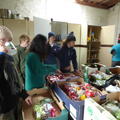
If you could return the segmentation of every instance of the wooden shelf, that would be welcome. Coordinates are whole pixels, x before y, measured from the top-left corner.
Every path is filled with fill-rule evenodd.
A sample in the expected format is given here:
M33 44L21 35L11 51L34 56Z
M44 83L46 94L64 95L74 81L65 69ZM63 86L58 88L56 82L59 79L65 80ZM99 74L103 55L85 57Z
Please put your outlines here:
M101 27L95 26L88 26L88 38L91 38L90 41L87 41L87 49L88 47L87 52L87 58L88 56L87 61L89 63L99 62L97 61L99 61L99 57L100 43L99 39L100 35Z
M99 48L98 50L89 50L87 51L95 52L99 52Z
M90 59L100 59L98 58L94 58L96 57L92 58L87 58Z

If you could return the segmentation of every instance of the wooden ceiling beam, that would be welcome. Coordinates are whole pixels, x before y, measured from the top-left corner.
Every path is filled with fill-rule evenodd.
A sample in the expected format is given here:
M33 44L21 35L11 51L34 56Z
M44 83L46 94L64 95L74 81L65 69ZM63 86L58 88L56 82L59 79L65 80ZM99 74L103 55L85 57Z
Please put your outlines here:
M93 0L97 3L103 2L103 0Z
M108 6L97 4L93 2L88 2L77 0L76 1L76 2L82 5L85 5L93 7L106 9L108 8Z
M119 2L120 2L120 0L111 0L111 1L107 3L108 8L112 7L113 6Z
M98 0L99 4L106 4L111 0L103 0L99 2Z

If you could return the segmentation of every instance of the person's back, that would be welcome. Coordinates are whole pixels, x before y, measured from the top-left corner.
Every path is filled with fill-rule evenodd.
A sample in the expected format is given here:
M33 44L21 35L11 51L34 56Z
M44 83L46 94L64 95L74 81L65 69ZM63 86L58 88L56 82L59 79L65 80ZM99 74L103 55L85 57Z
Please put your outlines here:
M3 101L1 100L0 103L0 111L1 109L0 113L5 113L7 112L12 108L17 105L18 97L16 96L19 92L19 89L16 87L18 83L18 87L19 86L17 74L15 70L13 65L13 61L12 57L8 56L7 54L3 53L4 54L0 55L0 61L1 59L0 63L1 67L0 68L0 93L2 96L1 95L0 99L4 99L3 100Z
M50 73L52 72L52 73L56 71L57 69L56 65L52 65L44 64L44 61L46 57L46 47L47 49L46 42L47 41L46 37L40 34L38 34L38 36L37 34L31 43L28 55L26 56L25 69L25 88L27 91L31 90L35 88L40 88L44 87L45 81L45 76Z

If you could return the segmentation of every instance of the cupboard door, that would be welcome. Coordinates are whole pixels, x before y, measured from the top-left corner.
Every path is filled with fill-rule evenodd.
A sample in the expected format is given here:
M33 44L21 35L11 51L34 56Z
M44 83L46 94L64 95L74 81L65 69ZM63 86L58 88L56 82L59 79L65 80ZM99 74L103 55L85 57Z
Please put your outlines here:
M79 45L81 41L81 25L79 24L74 24L68 23L68 33L73 32L74 32L74 34L76 38L76 45ZM77 59L79 69L80 67L80 48L78 47L74 48L76 49Z
M81 38L80 45L83 45L83 47L80 47L80 66L82 64L86 64L87 62L87 39L88 29L88 25L86 23L82 23L84 24L81 24Z
M3 25L3 21L4 20L0 19L0 26Z
M40 18L34 17L34 25L35 35L38 34L42 34L46 36L47 37L48 37L48 33L51 32L51 22L48 20L47 20Z
M112 44L113 46L115 42L115 25L111 25L109 26L104 26L102 27L100 37L101 47L99 56L100 62L101 63L107 66L111 66L112 58L112 56L110 52Z
M51 25L51 31L56 33L57 34L61 34L61 28L60 24L61 26L60 22L52 22Z
M24 20L12 19L4 19L4 25L7 27L12 31L13 35L13 43L16 45L20 44L19 43L19 36L23 34L27 34L27 29L26 24L27 26L26 22L28 22Z
M60 22L54 21L51 23L51 31L57 33L55 34L60 34L62 39L65 39L68 33L67 28L68 24L64 22Z
M76 44L80 44L81 40L81 25L79 24L74 24L68 23L68 33L73 32L74 32L76 39Z
M34 31L34 22L32 21L28 21L28 26L27 30L29 37L30 35L31 41L33 39L35 35L33 34L35 34Z

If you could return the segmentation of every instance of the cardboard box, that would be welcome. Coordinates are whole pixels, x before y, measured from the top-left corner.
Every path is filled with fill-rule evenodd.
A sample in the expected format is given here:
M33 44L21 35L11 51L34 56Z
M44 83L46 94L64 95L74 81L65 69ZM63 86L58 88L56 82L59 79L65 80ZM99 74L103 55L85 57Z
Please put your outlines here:
M44 99L46 98L50 98L54 100L54 103L52 104L55 108L57 110L56 115L58 115L54 118L49 118L46 120L62 120L60 119L68 120L68 111L64 108L63 103L58 101L58 100L55 96L53 91L45 89L35 89L33 90L28 92L29 94L33 96L33 104L32 106L28 106L24 101L23 106L23 116L24 120L35 120L34 112L33 110L33 106L39 102L39 101Z
M106 72L106 66L102 64L98 63L96 63L92 64L97 66L95 67L90 67L90 65L88 65L82 64L82 69L84 72L85 67L88 67L88 74L90 74L99 70L99 71L104 72ZM100 67L97 67L98 66Z
M118 74L119 76L120 72L120 66L116 66L118 67L113 67L109 68L110 72L113 74Z
M116 100L120 100L120 92L116 92L118 93L112 93L104 96L98 97L97 97L93 99L90 98L85 100L85 104L84 115L84 120L117 120L112 114L101 106L100 103L103 103L107 100L111 100L109 101Z
M68 81L66 82L62 82L55 84L49 84L49 85L51 88L56 94L59 99L59 100L63 101L66 107L70 112L71 117L75 120L83 120L84 112L84 101L77 101L70 99L68 95L62 90L64 89L60 89L62 88L60 87L66 83L69 83ZM78 79L71 81L70 82L79 82L83 83L83 79L81 78L82 79Z

